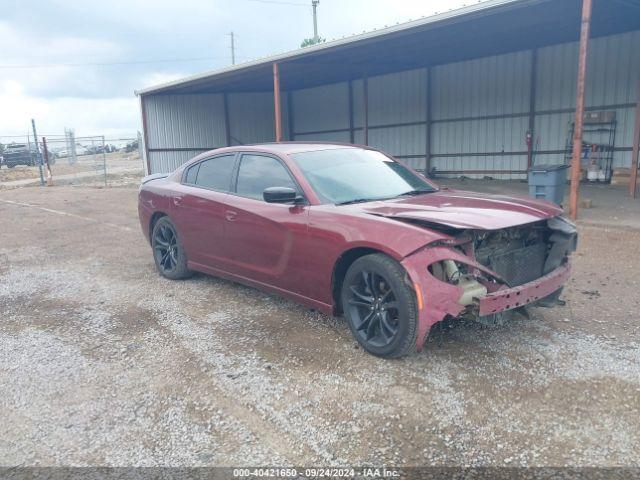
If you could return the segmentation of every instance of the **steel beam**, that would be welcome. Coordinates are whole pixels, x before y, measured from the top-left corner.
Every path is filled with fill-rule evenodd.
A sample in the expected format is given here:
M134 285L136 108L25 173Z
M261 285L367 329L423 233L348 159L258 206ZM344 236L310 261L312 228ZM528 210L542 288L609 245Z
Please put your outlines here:
M364 145L369 145L368 130L369 130L368 107L368 75L365 73L363 76L363 134L364 138L363 141Z
M353 81L349 79L348 84L348 103L349 125L350 142L351 144L355 143L354 119L353 90Z
M275 126L275 142L282 142L282 114L281 109L280 88L279 67L279 63L273 62L273 80L274 102Z
M232 138L230 130L230 125L228 105L228 94L224 92L223 97L224 119L225 127L226 145L231 147L231 138Z
M431 137L432 113L431 109L432 97L432 68L428 66L426 70L425 115L425 168L424 175L428 176L431 166Z
M532 54L530 72L530 92L529 105L528 128L529 133L531 137L527 150L528 150L527 161L527 170L530 169L533 164L533 152L535 145L535 119L536 89L537 67L537 62L538 52L537 48L532 49Z
M579 48L579 64L576 91L576 104L573 143L573 154L571 166L570 211L570 216L573 220L577 219L578 213L578 204L581 163L584 105L588 49L592 7L592 0L583 0L582 7L581 30Z
M631 162L631 173L629 191L631 198L636 198L637 186L638 168L640 144L640 79L637 85L637 100L635 112L635 122L632 153Z
M288 141L294 141L295 137L294 126L294 119L293 96L293 92L289 89L286 94L287 96L287 107L288 129Z

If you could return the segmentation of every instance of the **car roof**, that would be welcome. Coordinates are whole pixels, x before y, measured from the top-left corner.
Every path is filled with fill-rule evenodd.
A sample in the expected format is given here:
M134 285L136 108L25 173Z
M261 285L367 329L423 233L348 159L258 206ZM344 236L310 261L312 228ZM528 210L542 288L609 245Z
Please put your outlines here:
M367 149L370 147L356 145L326 142L314 142L293 141L289 142L265 143L256 144L242 145L222 148L218 150L233 151L255 151L268 152L276 154L289 154L313 151L336 149L355 149L362 148Z

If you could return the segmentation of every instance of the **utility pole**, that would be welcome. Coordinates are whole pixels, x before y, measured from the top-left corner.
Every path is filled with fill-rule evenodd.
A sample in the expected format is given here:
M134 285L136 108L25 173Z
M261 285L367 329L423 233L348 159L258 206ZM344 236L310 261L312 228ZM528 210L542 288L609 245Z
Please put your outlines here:
M232 65L235 65L236 61L235 60L235 40L234 33L232 30L229 35L230 35L230 43L231 53Z
M317 22L317 7L319 3L320 0L312 0L313 18L314 35L313 37L314 43L316 43L317 44L319 40Z

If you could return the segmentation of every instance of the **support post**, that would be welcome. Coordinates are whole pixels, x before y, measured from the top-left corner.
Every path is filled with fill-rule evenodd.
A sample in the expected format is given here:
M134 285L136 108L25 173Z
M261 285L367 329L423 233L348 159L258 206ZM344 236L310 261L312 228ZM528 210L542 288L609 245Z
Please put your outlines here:
M575 112L573 146L573 154L571 168L570 207L570 216L573 220L577 219L581 162L584 106L587 60L592 6L592 0L583 0L582 7L581 30L579 48L579 64L577 82L576 108Z
M350 142L352 145L355 141L354 126L354 121L353 88L353 81L350 79L348 82L348 104L349 124Z
M274 84L273 88L274 92L274 102L275 124L275 142L282 142L282 117L281 110L280 89L279 64L274 62L273 65L273 80Z
M288 141L295 141L295 124L294 117L293 96L293 92L289 89L286 94L287 96L287 108L288 130Z
M368 116L368 75L365 73L363 76L363 137L364 137L363 141L364 145L369 145L368 130L369 123Z
M226 146L231 146L231 138L229 114L228 105L228 97L227 93L223 93L223 98L224 118L225 128L226 142Z
M533 48L532 51L530 71L530 89L528 127L529 141L527 145L527 171L533 166L533 154L535 142L535 119L536 97L537 62L538 52L537 48Z
M432 92L432 67L427 67L426 74L426 93L425 116L426 121L425 130L425 138L426 142L425 147L425 169L424 173L425 177L428 177L431 166L431 126L432 114L431 110Z
M640 79L637 85L636 97L637 96L635 112L635 122L632 153L631 162L631 172L629 190L631 198L636 198L638 170L640 143Z
M148 130L146 112L144 100L144 96L140 95L140 105L142 121L143 133L143 141L144 147L143 151L144 155L144 160L146 163L146 175L152 175L151 166L149 155Z

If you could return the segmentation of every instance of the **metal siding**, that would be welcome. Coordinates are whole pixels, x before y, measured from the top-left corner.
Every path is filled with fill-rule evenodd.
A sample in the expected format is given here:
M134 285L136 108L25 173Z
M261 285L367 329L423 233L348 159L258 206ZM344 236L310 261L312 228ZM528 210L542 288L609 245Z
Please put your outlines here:
M289 109L288 100L289 96L285 93L281 96L282 106L281 110L282 114L283 138L285 141L294 140L290 136L290 126ZM272 106L270 107L271 111L271 122L273 125L273 134L272 139L267 141L275 141L275 114L273 104L273 95L270 91L268 94L271 98L270 102Z
M145 97L148 131L148 149L165 148L188 148L224 146L226 141L223 98L221 94L199 94L195 95L160 95Z
M640 76L640 30L622 34L594 39L590 40L585 103L587 107L632 103L636 101L635 82ZM575 42L547 47L539 49L538 60L536 103L536 110L541 111L571 108L575 107L578 44Z
M424 125L414 125L410 126L392 127L369 129L369 145L393 155L425 155L426 151L426 138Z
M398 160L408 166L414 169L419 171L424 172L425 168L425 159L423 158L399 158Z
M206 150L200 151L175 151L149 152L149 155L153 170L153 173L170 173L183 164L196 156Z
M535 123L535 150L564 150L566 140L569 130L569 124L573 121L574 113L563 113L561 114L553 114L536 116ZM549 162L539 162L542 163L551 163Z
M364 103L363 96L363 79L357 79L352 81L353 95L353 107L354 123L354 127L363 127L364 108L363 103Z
M542 111L571 108L575 108L575 102L576 92L575 88L578 64L578 43L569 43L540 48L538 52L538 60L536 80L536 111Z
M294 91L293 96L293 113L295 125L295 133L301 133L328 130L349 129L348 90L347 82L334 84Z
M354 143L358 145L363 145L364 143L364 134L363 130L356 130L354 133Z
M526 148L524 139L528 126L528 118L523 117L483 120L463 121L447 123L437 123L432 126L432 140L431 153L435 155L442 154L461 154L511 152L523 152ZM526 169L526 155L470 156L462 155L458 157L433 157L432 165L439 170L522 170ZM520 178L519 174L494 174L494 178ZM470 174L469 176L481 178L486 174Z
M462 154L455 157L435 157L432 165L441 170L524 169L527 156L469 156L473 153L525 151L524 138L528 125L530 82L531 50L432 67L432 134L431 151L435 154ZM160 96L145 96L149 149L222 146L225 138L222 96L217 94ZM609 104L628 104L636 101L635 83L640 76L640 30L591 40L587 84L587 108ZM296 140L349 141L348 83L343 82L292 92ZM419 69L369 78L369 126L425 121L426 70ZM577 68L577 42L539 48L536 81L536 111L571 109L575 103L575 80ZM273 98L271 93L229 94L231 134L245 142L271 141L273 137ZM425 155L425 125L371 128L369 132L370 144L395 155ZM574 116L570 113L535 115L536 150L564 150L568 124ZM618 126L616 147L631 148L634 122L633 108L619 108L617 112ZM151 152L152 171L169 171L197 152ZM363 127L363 81L355 78L352 82L354 127ZM630 165L630 152L616 152L614 166ZM563 154L547 155L537 154L537 163L552 163L563 159ZM473 117L524 114L520 117L452 121L448 120ZM284 134L288 137L286 96L283 96ZM362 129L354 131L355 143L363 143ZM340 129L344 132L314 134L309 132ZM407 162L420 167L424 159L412 159ZM509 178L508 174L495 178Z
M432 166L441 171L459 171L464 169L495 170L522 170L526 168L526 156L522 155L510 156L454 157L437 157L432 159ZM480 174L472 174L464 173L441 175L447 177L465 176L472 178L480 178L489 177L495 179L520 179L526 176L523 174L486 173Z
M532 51L522 51L509 54L478 59L434 67L432 74L432 118L435 122L431 131L431 153L436 154L512 152L526 150L524 139L528 126L528 120L526 116L509 118L445 121L454 119L517 114L523 114L528 111L529 103L531 61ZM521 170L526 168L526 157L521 155L503 156L461 156L452 157L435 157L431 163L437 170ZM493 174L494 178L517 178L521 175ZM485 174L470 174L469 176L482 178Z
M244 93L228 94L228 101L230 130L232 137L232 145L268 142L272 142L275 138L273 93L269 92L260 92L258 93ZM283 114L286 114L286 108L283 108ZM285 133L288 133L285 127Z
M587 106L610 105L632 103L636 101L635 83L640 76L640 30L619 35L595 39L591 41L588 67L586 97L585 101Z
M350 134L347 130L343 132L314 133L304 134L299 134L295 135L295 141L322 141L331 142L350 143Z
M640 30L622 34L590 40L585 103L587 108L634 103L636 99L636 83L640 75ZM536 110L540 111L575 108L575 81L577 73L577 63L578 43L571 43L540 48L536 92ZM541 115L536 116L536 139L539 144L539 150L553 150L564 149L568 132L569 123L573 121L573 112ZM615 146L619 148L631 148L633 140L634 116L633 108L616 109L617 127ZM536 163L545 164L564 162L564 154L549 154L536 156ZM630 166L631 156L630 152L616 152L614 156L614 167Z
M419 69L369 78L368 82L369 118L369 126L426 121L426 69Z
M531 51L523 51L509 54L478 59L434 67L432 74L432 119L437 120L528 112L531 56Z
M574 113L568 113L540 115L536 117L535 129L536 133L536 150L540 151L559 150L564 150L571 122L574 118ZM617 125L615 148L631 148L633 141L633 133L635 118L635 108L627 108L615 109ZM542 154L535 155L535 164L548 164L565 163L565 154ZM613 167L630 167L631 151L623 151L614 153ZM608 143L608 134L604 134L599 140L596 133L589 133L585 140L601 141L603 143Z

